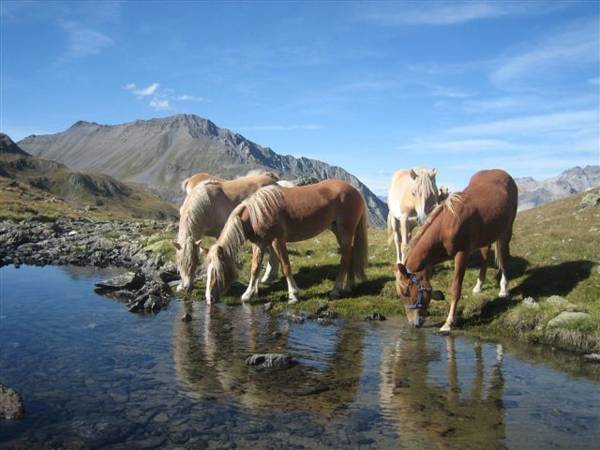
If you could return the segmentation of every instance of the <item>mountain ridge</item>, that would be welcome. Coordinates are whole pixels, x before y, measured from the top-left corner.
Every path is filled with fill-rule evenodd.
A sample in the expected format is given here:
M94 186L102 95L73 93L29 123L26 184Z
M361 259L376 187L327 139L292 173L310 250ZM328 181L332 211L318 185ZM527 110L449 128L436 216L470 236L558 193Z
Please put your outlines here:
M169 201L181 201L183 193L180 189L181 181L194 173L203 171L226 178L234 178L254 169L262 169L274 172L284 179L293 179L303 176L312 176L318 179L337 178L349 182L362 192L368 205L371 224L384 227L387 214L387 206L378 198L359 179L342 168L313 159L280 154L268 147L262 146L227 128L221 128L208 119L191 114L180 114L168 117L134 121L115 125L105 125L79 120L63 132L47 135L31 135L18 142L20 146L34 155L58 161L78 170L84 169L105 173L123 181L142 183Z

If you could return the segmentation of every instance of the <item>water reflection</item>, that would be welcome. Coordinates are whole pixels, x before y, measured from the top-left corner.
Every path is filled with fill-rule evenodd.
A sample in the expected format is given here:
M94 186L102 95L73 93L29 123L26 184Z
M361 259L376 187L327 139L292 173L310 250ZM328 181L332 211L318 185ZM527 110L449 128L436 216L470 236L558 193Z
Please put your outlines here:
M337 410L347 408L355 399L363 366L362 359L364 331L348 322L329 329L332 340L319 338L316 333L310 333L307 327L319 328L324 333L324 328L314 324L294 325L285 320L268 315L257 308L242 307L232 308L221 305L210 307L195 307L186 303L183 309L196 319L190 322L179 321L175 324L174 341L174 357L177 376L186 387L189 394L203 399L228 396L241 405L251 409L258 408L283 411L310 411L330 416ZM244 361L247 355L255 352L278 352L291 353L300 363L286 370L262 370L246 366ZM312 339L306 339L307 332L312 335Z
M463 446L475 448L500 448L505 437L503 396L504 380L502 372L503 356L502 347L498 345L496 359L484 358L481 345L476 343L472 348L474 365L462 363L459 371L455 336L445 337L445 348L440 348L439 341L433 341L422 333L416 333L410 338L402 337L392 345L385 348L382 360L380 398L384 416L396 422L401 442L410 447L431 447ZM463 353L460 357L466 361L468 357Z

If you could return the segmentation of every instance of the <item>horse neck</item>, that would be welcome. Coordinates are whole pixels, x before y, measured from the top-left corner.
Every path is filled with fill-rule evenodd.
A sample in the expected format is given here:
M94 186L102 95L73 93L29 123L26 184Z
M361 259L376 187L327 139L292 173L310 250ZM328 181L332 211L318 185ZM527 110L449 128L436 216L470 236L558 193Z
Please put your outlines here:
M419 272L441 260L441 247L443 247L441 236L441 215L445 212L442 212L428 227L418 239L409 252L405 264L408 269L413 272Z

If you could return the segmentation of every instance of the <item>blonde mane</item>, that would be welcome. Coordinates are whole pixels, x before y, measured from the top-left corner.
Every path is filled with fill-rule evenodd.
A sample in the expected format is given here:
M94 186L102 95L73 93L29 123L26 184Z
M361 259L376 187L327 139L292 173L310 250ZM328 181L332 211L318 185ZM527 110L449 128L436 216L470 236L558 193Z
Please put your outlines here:
M264 224L277 220L277 215L283 203L283 195L278 185L272 185L261 188L235 208L230 215L217 241L211 248L205 262L207 266L212 263L219 285L227 286L237 278L239 262L239 253L246 240L241 217L241 213L245 208L248 212L251 224L254 229ZM221 256L215 254L219 247L223 250Z
M423 224L413 235L408 245L408 251L413 248L416 243L443 210L448 210L452 215L457 216L456 209L456 203L462 203L464 199L462 193L456 192L449 195L445 201L437 205L434 209L428 216L426 220Z
M413 180L416 186L416 190L421 199L426 199L433 195L437 199L438 192L434 183L428 173L427 169L419 168L413 170L418 176Z

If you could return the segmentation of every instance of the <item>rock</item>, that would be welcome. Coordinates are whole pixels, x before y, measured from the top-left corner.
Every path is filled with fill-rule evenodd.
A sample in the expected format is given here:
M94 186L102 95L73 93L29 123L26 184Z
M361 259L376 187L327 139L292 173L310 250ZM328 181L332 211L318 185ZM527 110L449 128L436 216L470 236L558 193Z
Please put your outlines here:
M379 312L375 312L365 317L364 320L369 321L385 321L386 319L386 317L380 313Z
M586 194L582 199L580 203L580 208L582 209L590 207L592 207L600 205L600 192L593 192Z
M305 321L305 317L302 315L298 313L291 312L287 312L285 316L286 319L294 323L302 323Z
M191 314L186 312L181 318L181 321L185 322L189 322L193 319L192 318Z
M269 303L265 303L263 307L264 311L268 312L269 311L273 308L273 306L272 302L267 302Z
M592 354L588 354L584 355L584 359L586 362L595 363L600 363L600 353L590 353Z
M127 272L127 273L119 275L107 280L105 280L95 283L95 286L103 290L133 290L140 289L144 285L145 279L144 275L139 272Z
M545 303L553 305L559 308L564 308L570 303L563 297L558 295L554 295L546 299Z
M590 314L581 312L572 312L564 311L552 319L547 324L548 328L552 328L559 327L568 323L586 319L590 317Z
M316 321L319 325L326 326L330 325L334 322L331 319L322 317L318 317L316 320Z
M522 302L523 305L528 308L533 308L537 309L541 306L531 297L526 297Z
M23 399L17 392L10 388L1 384L0 385L0 420L19 420L23 418L25 412Z
M245 361L246 365L254 366L258 366L268 368L274 367L279 368L287 368L295 364L295 362L291 355L278 353L267 353L265 354L254 354L249 356Z

